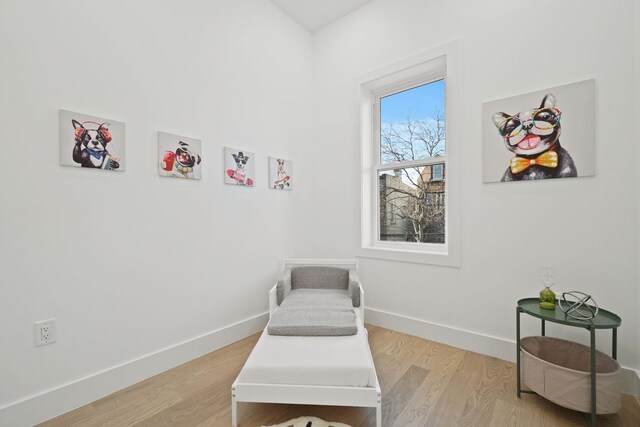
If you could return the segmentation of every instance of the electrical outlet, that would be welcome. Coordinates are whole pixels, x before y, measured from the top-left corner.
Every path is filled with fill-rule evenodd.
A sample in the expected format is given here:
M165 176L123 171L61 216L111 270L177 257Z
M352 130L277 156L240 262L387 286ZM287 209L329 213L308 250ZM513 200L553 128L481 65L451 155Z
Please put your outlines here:
M34 323L34 336L35 340L34 344L37 347L49 344L56 342L56 318L47 320Z

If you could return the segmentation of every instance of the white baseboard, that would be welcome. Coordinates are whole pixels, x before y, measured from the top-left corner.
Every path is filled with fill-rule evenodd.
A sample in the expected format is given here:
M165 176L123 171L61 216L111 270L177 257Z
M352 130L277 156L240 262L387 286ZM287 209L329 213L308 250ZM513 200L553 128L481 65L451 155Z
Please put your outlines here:
M627 393L635 396L640 405L640 370L638 370L623 368L623 390L632 390Z
M371 308L365 308L365 318L367 323L449 345L459 348L508 361L515 362L516 352L516 345L514 341L436 323ZM629 368L622 367L622 392L633 395L640 401L640 371Z
M449 326L371 308L365 308L365 318L366 322L389 329L453 346L459 348L495 357L513 362L515 361L515 342L492 336L486 335Z
M39 393L11 403L0 408L0 426L10 426L15 427L30 426L47 420L99 399L141 381L249 336L264 329L268 320L268 313L264 313L165 348L152 353Z

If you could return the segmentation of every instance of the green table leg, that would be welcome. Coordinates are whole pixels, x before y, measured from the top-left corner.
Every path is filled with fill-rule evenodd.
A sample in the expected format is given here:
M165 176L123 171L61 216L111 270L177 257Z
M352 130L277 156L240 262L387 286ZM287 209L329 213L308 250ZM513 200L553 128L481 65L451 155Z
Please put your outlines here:
M612 337L612 358L615 360L617 360L617 328L613 328L612 331L613 336Z
M517 352L516 359L517 363L516 365L517 371L516 375L517 379L517 397L520 398L521 394L521 379L520 356L520 315L521 311L522 311L520 307L516 307L516 354Z
M590 328L590 345L591 379L591 427L597 427L596 400L596 353L595 332L595 328Z
M541 335L544 336L545 336L545 320L543 319L541 319Z

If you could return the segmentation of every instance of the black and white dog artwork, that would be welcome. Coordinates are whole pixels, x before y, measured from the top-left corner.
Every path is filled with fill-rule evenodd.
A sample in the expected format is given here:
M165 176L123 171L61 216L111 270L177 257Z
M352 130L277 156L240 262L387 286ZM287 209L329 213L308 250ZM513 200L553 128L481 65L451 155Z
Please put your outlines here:
M88 121L80 122L72 118L72 124L74 129L75 143L73 151L73 161L77 163L82 167L111 170L117 170L120 166L119 159L111 155L107 148L108 144L112 141L112 135L108 128L110 124Z

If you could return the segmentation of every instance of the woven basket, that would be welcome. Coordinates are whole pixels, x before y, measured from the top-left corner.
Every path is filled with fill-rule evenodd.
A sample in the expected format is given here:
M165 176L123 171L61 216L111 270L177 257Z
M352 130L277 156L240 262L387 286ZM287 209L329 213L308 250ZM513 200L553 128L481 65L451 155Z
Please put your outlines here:
M522 358L521 369L523 384L530 389L549 400L561 406L583 412L591 412L591 386L590 347L565 340L550 337L532 336L521 339ZM600 351L596 351L596 414L608 414L615 413L621 408L621 389L620 366L617 361Z

